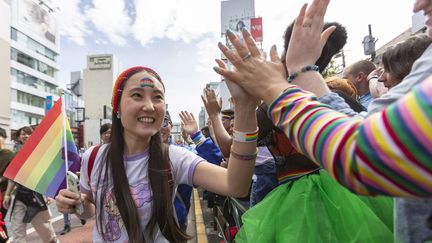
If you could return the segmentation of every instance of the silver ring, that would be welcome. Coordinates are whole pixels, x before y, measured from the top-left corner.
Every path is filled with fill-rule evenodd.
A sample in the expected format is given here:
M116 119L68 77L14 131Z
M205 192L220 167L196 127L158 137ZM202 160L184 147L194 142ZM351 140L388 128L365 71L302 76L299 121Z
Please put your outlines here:
M251 57L251 53L249 52L241 59L244 61L249 58Z

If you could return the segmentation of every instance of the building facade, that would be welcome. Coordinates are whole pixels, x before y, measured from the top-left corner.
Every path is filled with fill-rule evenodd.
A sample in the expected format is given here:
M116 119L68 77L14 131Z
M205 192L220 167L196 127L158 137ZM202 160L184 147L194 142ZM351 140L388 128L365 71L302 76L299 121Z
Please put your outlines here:
M0 109L0 125L13 134L18 128L28 125L38 125L46 114L45 103L47 97L51 96L54 100L59 99L57 74L59 67L57 60L60 50L60 44L56 13L50 1L20 0L22 1L0 1L0 8L2 9L0 33L0 56L2 65L0 69L0 85L7 88L2 89L2 94L0 100L2 105Z
M87 56L87 67L83 72L83 97L85 105L84 137L84 146L87 147L100 143L99 129L102 124L111 122L111 115L112 111L111 104L111 96L114 83L119 73L120 65L116 57L111 54L101 54L99 55L91 55Z

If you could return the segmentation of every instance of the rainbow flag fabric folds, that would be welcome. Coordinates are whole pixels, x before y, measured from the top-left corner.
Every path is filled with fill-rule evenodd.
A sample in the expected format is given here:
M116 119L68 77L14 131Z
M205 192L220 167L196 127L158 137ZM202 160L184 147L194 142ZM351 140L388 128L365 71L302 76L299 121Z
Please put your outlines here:
M61 97L55 104L35 130L32 135L16 155L9 165L4 173L4 176L30 189L50 197L55 197L66 177L64 149L62 123L63 125L62 102ZM68 169L75 163L80 163L80 159L74 142L72 133L66 118L66 131L68 159Z

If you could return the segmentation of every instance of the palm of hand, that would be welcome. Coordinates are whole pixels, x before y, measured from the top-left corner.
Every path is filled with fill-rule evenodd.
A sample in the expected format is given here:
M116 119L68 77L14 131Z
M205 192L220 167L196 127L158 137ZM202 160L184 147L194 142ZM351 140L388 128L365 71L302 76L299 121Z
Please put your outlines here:
M197 123L193 120L189 120L187 121L183 121L183 125L182 128L187 134L191 134L191 135L197 131L198 129Z
M202 96L201 97L204 103L206 110L209 115L210 116L219 114L221 111L221 106L222 108L221 101L218 101L218 100L215 94L214 90L210 89L205 89L205 94Z

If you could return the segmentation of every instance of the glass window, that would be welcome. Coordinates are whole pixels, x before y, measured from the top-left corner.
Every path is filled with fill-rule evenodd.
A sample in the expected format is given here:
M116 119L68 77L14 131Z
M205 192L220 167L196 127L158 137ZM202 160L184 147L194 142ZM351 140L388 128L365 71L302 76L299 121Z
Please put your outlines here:
M15 60L16 62L17 58L18 52L16 49L12 48L11 51L11 60Z
M42 116L35 114L25 112L12 109L11 112L11 118L13 123L17 123L31 125L36 125L40 124L42 119L43 119L43 116Z
M13 28L11 28L11 39L16 41L17 39L17 30Z
M36 65L35 66L36 60L29 56L23 53L19 52L18 51L16 61L29 67L35 69Z
M45 100L46 99L27 93L17 90L17 102L20 103L27 105L33 106L35 107L44 108Z
M56 53L38 42L32 39L26 35L19 31L13 28L11 28L11 39L14 40L28 48L48 58L54 61L56 61L57 55Z
M14 48L11 48L11 59L29 67L39 71L47 75L55 78L56 76L56 69L44 63L39 61L28 55L19 51Z
M17 35L17 40L15 40L19 43L26 45L27 43L28 37L20 32L18 30Z
M11 71L12 81L15 81L19 83L24 84L37 89L42 90L49 93L56 93L57 87L57 86L50 83L18 70L11 68Z

